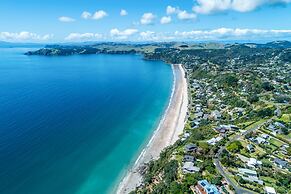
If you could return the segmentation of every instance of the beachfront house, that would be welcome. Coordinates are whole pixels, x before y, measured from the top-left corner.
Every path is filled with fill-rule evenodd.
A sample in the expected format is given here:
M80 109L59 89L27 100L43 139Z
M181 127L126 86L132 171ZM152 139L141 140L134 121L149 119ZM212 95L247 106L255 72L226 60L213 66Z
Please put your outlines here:
M184 173L192 173L199 172L200 170L200 168L193 165L195 164L192 162L184 162L182 169Z
M185 147L185 152L192 152L196 150L197 148L198 147L194 144L187 144Z
M220 193L216 186L211 184L206 180L202 180L198 181L198 182L195 188L196 188L196 192L200 194L220 194Z
M195 157L190 155L184 155L183 161L186 162L195 162Z

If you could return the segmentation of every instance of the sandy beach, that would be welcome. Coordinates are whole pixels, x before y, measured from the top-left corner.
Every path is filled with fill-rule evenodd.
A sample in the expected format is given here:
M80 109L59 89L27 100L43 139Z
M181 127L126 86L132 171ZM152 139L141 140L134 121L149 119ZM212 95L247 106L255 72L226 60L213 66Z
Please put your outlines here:
M173 144L174 142L178 140L179 136L183 131L186 116L187 112L188 100L187 86L187 82L185 78L185 73L182 65L172 65L174 77L174 81L173 88L170 101L168 106L163 117L160 122L158 127L147 145L139 156L132 168L128 171L126 175L123 179L118 187L117 192L118 194L122 194L129 193L141 184L142 178L141 174L138 171L143 165L153 159L157 159L161 151L166 147Z

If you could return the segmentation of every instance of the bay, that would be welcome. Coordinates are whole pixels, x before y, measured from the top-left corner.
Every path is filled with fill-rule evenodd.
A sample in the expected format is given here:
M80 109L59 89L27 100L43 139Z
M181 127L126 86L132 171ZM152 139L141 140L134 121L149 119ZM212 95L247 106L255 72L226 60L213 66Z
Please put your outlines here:
M30 48L0 48L0 193L7 194L43 194L60 193L64 194L81 193L112 193L114 189L128 168L135 160L157 126L169 101L173 82L172 67L162 62L142 60L142 56L134 55L84 55L59 57L31 56L22 55Z

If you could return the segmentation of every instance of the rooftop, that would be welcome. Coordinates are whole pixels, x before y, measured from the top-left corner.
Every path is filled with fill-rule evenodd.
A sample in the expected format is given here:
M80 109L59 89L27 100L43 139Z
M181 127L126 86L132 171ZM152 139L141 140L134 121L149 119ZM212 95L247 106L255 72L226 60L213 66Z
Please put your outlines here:
M207 194L220 194L220 193L215 185L210 184L207 180L200 180L202 181L198 181L198 185L199 185L204 189Z

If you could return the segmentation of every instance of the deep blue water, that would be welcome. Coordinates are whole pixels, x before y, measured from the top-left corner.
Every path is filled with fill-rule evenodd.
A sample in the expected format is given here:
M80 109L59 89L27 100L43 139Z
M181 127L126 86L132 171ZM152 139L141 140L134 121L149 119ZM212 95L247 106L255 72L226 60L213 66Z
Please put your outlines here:
M140 56L132 55L97 55L58 57L28 56L22 55L28 49L20 48L0 48L0 194L47 194L60 193L64 194L81 193L107 193L112 191L127 168L135 159L157 125L169 101L173 79L171 67L161 62L145 61Z

